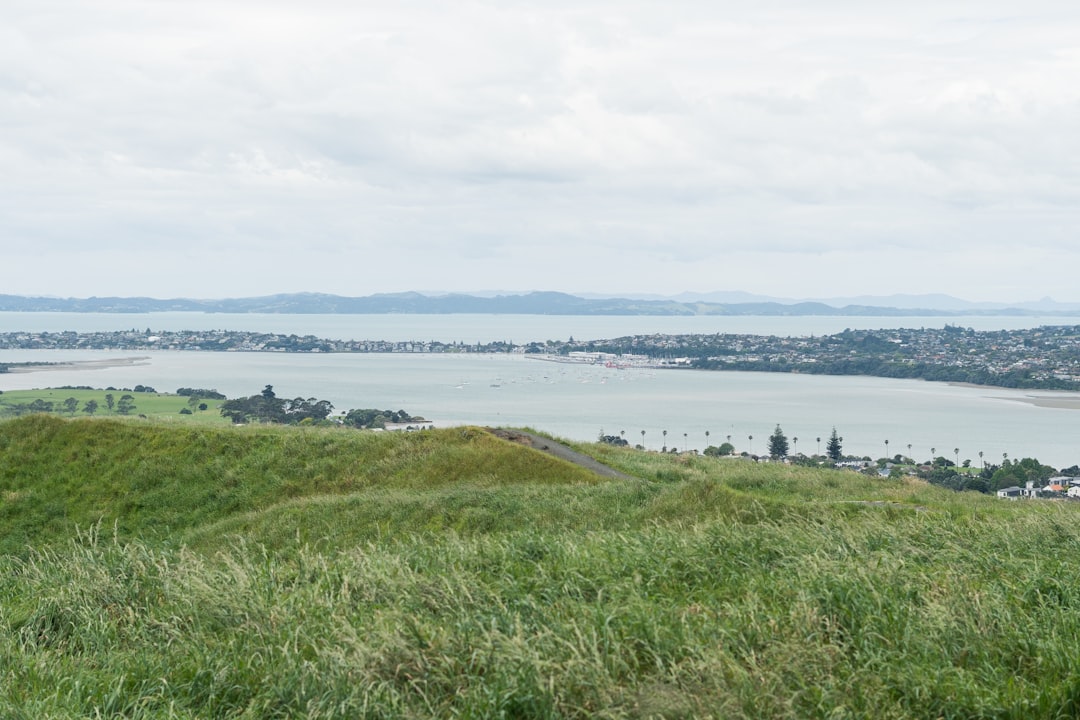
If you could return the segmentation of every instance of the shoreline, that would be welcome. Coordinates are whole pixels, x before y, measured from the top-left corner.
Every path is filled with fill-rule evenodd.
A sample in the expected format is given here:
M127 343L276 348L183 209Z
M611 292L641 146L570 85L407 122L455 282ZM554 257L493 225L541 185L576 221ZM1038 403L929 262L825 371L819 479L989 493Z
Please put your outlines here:
M39 364L13 364L8 366L8 374L72 370L92 370L119 367L125 367L143 365L149 365L150 356L136 356L131 357L97 360L73 361Z
M1012 397L997 395L990 396L996 399L1022 403L1042 408L1055 409L1080 410L1080 391L1056 390L1047 392L1070 393L1071 396L1026 395L1022 397ZM1007 388L997 386L958 382L947 382L951 386L983 390L1000 391Z
M1074 410L1080 410L1080 397L1074 398L1057 397L1035 396L1029 396L1021 398L1007 398L998 396L998 399L1010 400L1023 403L1042 408Z

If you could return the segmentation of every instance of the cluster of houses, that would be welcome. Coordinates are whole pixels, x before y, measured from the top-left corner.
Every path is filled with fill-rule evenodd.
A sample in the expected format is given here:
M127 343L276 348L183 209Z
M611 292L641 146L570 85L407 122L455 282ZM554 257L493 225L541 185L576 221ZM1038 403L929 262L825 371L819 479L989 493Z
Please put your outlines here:
M997 493L997 498L1014 500L1019 499L1050 498L1080 498L1080 477L1057 476L1048 479L1046 486L1036 488L1035 481L1028 481L1023 488L1016 486L999 489Z

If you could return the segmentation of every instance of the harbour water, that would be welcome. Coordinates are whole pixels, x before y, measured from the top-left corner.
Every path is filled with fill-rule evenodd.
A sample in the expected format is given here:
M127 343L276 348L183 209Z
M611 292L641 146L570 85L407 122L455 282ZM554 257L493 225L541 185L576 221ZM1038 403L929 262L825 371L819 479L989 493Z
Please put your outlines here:
M566 316L544 315L461 315L223 314L180 312L144 313L42 313L0 312L0 332L24 331L31 332L150 330L154 331L223 330L312 335L326 339L460 342L470 344L503 341L522 343L536 341L578 339L605 339L637 334L703 334L722 333L795 336L832 334L848 329L907 328L941 328L949 325L982 330L1018 329L1052 325L1080 325L1080 317L957 316L953 317L742 316Z
M1080 462L1080 409L1045 405L1080 405L1080 393L1021 391L879 378L610 368L545 362L519 355L324 354L153 352L138 364L96 369L68 369L0 375L0 390L73 385L120 388L143 384L168 392L180 387L212 387L232 397L257 393L268 383L283 397L316 397L332 401L338 410L361 407L402 410L427 417L439 425L478 424L528 426L575 440L593 440L600 434L624 434L629 442L650 448L703 449L730 439L739 451L765 452L768 436L778 423L799 451L811 453L823 448L833 426L844 439L844 451L875 457L900 453L925 461L931 454L973 461L1000 462L1004 452L1011 458L1033 457L1059 468ZM327 316L157 314L139 317L103 315L0 313L1 330L117 330L130 328L255 330L360 339L512 340L516 342L569 337L607 337L653 331L674 332L750 332L760 334L819 334L851 327L940 327L946 323L978 328L957 318L942 319L868 318L718 318L729 325L691 328L699 318L568 318L545 316ZM0 362L120 359L133 353L97 351L3 351ZM971 318L986 322L980 329L1080 323L1072 319Z

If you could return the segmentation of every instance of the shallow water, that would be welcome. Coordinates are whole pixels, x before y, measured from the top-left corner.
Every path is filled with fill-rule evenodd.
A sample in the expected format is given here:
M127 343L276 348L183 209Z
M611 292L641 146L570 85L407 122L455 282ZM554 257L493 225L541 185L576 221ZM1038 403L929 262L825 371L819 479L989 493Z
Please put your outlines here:
M707 441L716 446L729 436L739 451L764 452L774 427L779 423L796 450L811 454L823 448L833 426L844 439L844 451L878 457L898 453L927 460L932 446L940 456L978 461L980 449L988 462L1031 456L1059 468L1080 462L1080 410L1037 406L1023 401L1032 397L1079 399L1080 394L954 386L920 381L862 377L607 368L546 362L517 355L298 354L258 353L155 352L141 365L0 375L0 389L71 385L130 387L140 383L167 392L182 387L212 387L232 397L254 394L270 383L280 397L316 397L332 401L338 410L360 407L403 410L434 420L437 425L474 424L528 426L575 440L593 440L600 434L624 434L632 444L643 442L650 449L669 447L703 449ZM19 351L0 354L7 361L114 359L134 354L102 351Z

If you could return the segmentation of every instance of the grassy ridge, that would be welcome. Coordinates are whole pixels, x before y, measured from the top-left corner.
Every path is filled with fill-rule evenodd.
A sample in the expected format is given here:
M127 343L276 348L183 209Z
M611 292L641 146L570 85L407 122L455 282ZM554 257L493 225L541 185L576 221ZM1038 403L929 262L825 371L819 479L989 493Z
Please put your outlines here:
M38 417L0 423L0 528L19 522L6 506L27 496L81 510L35 534L31 522L21 529L35 544L0 557L0 717L234 718L238 717L983 718L1075 717L1080 708L1080 561L1080 524L1072 503L1016 503L845 473L651 454L586 444L580 448L641 479L606 482L552 459L471 429L407 435L264 428L162 428L144 423L80 422ZM103 510L101 530L72 531L73 515L91 520ZM66 480L48 478L74 464Z
M449 485L477 492L506 483L550 485L597 482L595 475L537 452L513 446L477 429L452 429L414 433L365 433L342 428L304 428L260 427L226 428L174 427L150 423L97 420L64 420L42 414L0 423L0 528L0 552L18 553L27 546L69 539L74 529L100 523L123 538L177 539L210 523L266 511L289 500L306 499L320 517L306 519L336 534L349 521L347 506L336 509L322 496L342 496L363 491L409 490L427 493Z

